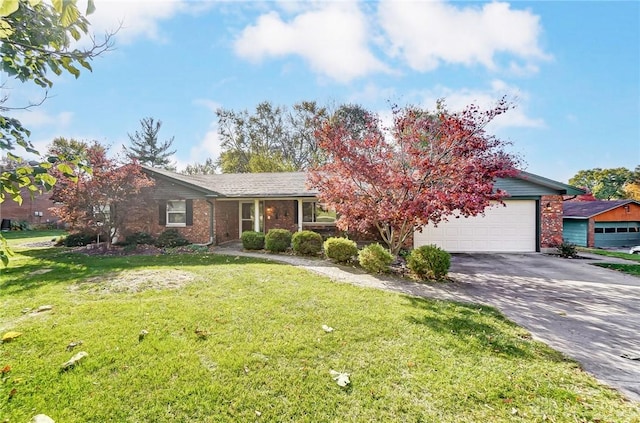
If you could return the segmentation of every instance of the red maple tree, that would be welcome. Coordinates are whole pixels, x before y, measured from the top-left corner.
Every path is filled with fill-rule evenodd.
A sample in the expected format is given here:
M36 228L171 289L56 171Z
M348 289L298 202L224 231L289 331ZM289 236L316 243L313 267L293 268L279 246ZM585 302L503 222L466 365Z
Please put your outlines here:
M340 230L365 232L375 227L391 252L397 254L411 234L428 223L437 224L454 213L467 217L479 214L493 201L500 201L507 193L493 190L495 178L515 175L518 158L504 150L508 144L485 132L486 125L511 106L503 99L493 108L485 111L472 104L459 113L450 113L442 101L433 113L413 107L393 108L393 127L384 128L379 117L371 113L365 115L363 124L356 126L345 124L346 120L335 116L325 121L316 134L318 145L326 157L326 162L310 171L307 185L318 190L318 199L339 213L337 225Z
M55 214L74 231L94 232L102 235L108 245L117 237L123 233L125 221L131 218L131 214L138 211L140 202L144 201L141 193L145 187L153 186L153 182L142 171L141 166L136 163L129 163L121 164L117 160L107 157L107 150L97 142L87 147L86 153L92 172L79 172L77 184L66 180L56 186L52 197L63 202L63 206L50 210Z

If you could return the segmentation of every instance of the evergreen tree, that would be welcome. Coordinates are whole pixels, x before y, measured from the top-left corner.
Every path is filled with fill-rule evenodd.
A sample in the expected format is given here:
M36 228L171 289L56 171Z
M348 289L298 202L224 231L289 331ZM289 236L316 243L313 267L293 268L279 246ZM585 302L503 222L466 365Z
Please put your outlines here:
M169 151L175 138L173 137L160 143L158 142L158 133L162 125L161 121L156 121L151 117L147 117L140 121L142 129L136 132L132 135L128 134L132 146L124 148L126 156L132 160L136 160L141 164L148 165L152 167L161 168L174 171L175 167L169 158L176 150Z

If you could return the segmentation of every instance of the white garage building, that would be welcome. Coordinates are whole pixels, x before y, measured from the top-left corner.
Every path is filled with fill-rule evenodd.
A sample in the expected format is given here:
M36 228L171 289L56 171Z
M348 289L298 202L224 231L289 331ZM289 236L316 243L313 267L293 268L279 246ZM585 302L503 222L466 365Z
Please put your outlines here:
M469 218L452 216L446 221L435 226L428 224L414 234L414 247L433 244L449 252L532 252L547 251L562 242L562 201L564 195L581 195L583 191L568 185L526 172L521 171L518 177L498 179L495 184L495 188L504 190L509 194L504 200L504 205L497 203L486 209L484 214Z

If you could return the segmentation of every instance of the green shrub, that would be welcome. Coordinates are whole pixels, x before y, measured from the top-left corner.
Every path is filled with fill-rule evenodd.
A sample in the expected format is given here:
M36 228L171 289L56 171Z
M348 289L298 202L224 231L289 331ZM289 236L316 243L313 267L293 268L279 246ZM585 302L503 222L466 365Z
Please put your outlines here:
M321 252L323 243L322 236L317 232L306 230L294 233L292 237L292 246L295 253L303 255L316 255Z
M358 252L358 259L361 266L370 273L384 273L388 272L390 264L394 261L394 257L388 250L378 243L374 243L367 246Z
M63 235L56 237L51 240L54 244L54 246L61 246L65 245L65 242L67 237L66 235Z
M78 232L69 234L65 237L63 242L66 247L71 247L84 246L96 241L97 239L96 234L88 232Z
M170 248L182 246L190 244L190 241L183 237L183 236L178 230L174 229L168 229L159 235L154 245L161 248L168 247Z
M154 245L156 241L153 236L146 232L137 232L127 236L122 244L125 245Z
M268 231L265 237L265 249L272 252L283 252L287 250L291 245L292 237L291 231L284 229L272 229Z
M25 231L32 230L31 226L28 221L24 220L19 220L21 221L11 221L11 230L14 231Z
M578 256L578 252L576 246L576 245L567 242L563 242L556 247L556 248L559 255L564 258L574 258Z
M450 268L450 254L434 245L428 245L414 249L409 255L407 259L407 267L417 276L423 280L441 280L445 278Z
M265 239L265 235L263 233L254 231L244 231L241 236L242 244L244 249L251 250L260 250L264 248Z
M346 238L336 237L329 237L323 244L325 255L330 259L340 263L347 263L353 260L354 257L357 256L358 252L357 244L353 241Z

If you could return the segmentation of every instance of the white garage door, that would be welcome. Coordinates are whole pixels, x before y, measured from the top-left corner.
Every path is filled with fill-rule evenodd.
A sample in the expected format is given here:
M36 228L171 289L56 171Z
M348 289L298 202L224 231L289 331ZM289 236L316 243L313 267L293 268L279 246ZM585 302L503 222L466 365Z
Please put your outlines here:
M462 217L458 218L450 217L448 222L442 222L436 228L431 225L424 226L423 231L414 233L414 247L433 244L449 252L534 252L536 248L536 202L532 200L504 200L506 208L498 204L485 209L485 215L466 218Z

